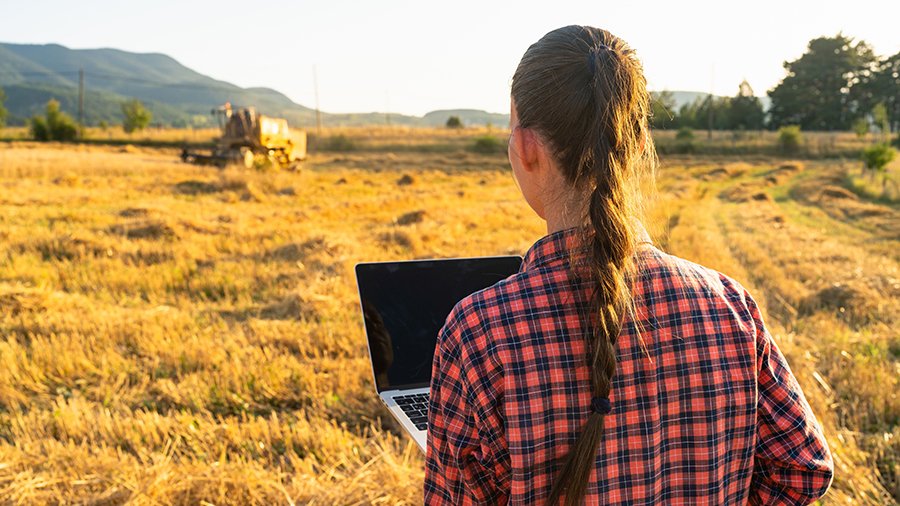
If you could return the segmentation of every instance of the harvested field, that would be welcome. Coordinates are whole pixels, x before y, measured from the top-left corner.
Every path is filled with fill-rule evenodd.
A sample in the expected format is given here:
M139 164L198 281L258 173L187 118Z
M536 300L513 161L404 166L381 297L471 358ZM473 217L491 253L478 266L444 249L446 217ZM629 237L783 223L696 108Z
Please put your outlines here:
M175 151L13 143L0 147L0 363L0 503L195 504L420 504L424 458L381 407L373 391L352 268L357 261L522 253L546 231L519 194L503 156L465 152L366 151L314 154L299 173L222 170L180 164ZM764 309L765 318L824 426L836 461L836 478L823 504L894 504L900 496L900 234L897 205L864 196L847 186L847 174L858 168L842 162L665 158L660 171L659 195L647 225L660 248L722 271L745 284Z

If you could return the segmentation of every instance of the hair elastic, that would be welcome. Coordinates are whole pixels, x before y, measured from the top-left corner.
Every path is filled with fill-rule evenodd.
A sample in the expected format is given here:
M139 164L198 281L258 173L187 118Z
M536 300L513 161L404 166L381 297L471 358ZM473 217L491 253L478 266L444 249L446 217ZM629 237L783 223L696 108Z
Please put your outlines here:
M596 61L599 55L599 51L602 50L612 51L612 48L604 44L600 44L593 48L589 52L588 59L589 67L591 75L594 75L596 70Z
M591 401L591 412L597 413L605 415L611 412L612 408L611 403L609 399L604 397L593 397Z

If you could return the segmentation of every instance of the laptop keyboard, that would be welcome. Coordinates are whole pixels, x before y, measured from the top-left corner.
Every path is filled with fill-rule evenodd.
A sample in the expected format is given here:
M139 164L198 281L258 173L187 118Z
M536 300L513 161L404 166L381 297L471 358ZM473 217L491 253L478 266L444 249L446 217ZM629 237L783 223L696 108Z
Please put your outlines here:
M422 430L427 430L428 393L421 393L419 394L405 395L393 397L393 399L402 410L410 419L417 429Z

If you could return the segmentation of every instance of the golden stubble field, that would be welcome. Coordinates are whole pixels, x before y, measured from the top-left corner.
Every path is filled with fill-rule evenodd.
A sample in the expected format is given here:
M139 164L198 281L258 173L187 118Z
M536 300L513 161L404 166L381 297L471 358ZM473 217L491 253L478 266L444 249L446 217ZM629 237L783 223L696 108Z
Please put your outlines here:
M423 457L381 408L372 387L352 268L355 261L522 253L546 232L516 190L503 155L466 152L362 151L313 155L300 173L262 173L181 165L175 151L12 143L0 148L0 503L173 504L396 504L421 502ZM663 158L657 203L647 221L660 248L722 271L745 284L764 308L766 319L824 426L836 459L836 479L823 504L894 504L900 495L900 335L900 210L895 202L870 198L865 180L854 176L858 162L774 160L763 158Z

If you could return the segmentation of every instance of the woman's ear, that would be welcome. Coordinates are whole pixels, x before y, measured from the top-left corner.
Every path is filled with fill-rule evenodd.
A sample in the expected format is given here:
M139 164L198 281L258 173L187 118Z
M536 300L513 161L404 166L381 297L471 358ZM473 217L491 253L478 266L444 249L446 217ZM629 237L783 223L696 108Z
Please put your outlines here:
M541 157L541 153L542 145L533 130L520 127L515 127L513 133L514 151L520 162L523 169L529 172L533 172L538 169L538 165Z

